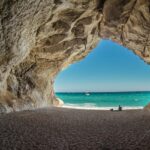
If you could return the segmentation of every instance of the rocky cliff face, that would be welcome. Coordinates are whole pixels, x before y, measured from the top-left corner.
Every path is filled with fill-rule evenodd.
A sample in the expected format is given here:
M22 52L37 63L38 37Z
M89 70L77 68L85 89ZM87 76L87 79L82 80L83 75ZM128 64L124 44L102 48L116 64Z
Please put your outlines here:
M0 3L0 111L2 112L35 108L49 105L55 103L55 95L53 89L54 78L61 70L70 64L83 58L94 48L100 39L105 38L115 41L127 47L132 50L144 60L150 64L150 0L10 0L1 0Z

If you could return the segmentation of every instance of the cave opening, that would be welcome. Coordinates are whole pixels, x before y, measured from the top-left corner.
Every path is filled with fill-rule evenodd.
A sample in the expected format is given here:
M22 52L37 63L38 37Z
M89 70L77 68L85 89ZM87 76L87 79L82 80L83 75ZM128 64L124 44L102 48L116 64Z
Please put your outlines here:
M86 58L79 62L77 62L61 72L56 78L54 88L55 88L56 96L64 101L64 107L101 109L105 109L116 108L120 105L127 109L136 109L142 108L147 105L150 101L150 79L149 75L150 73L150 69L149 65L144 62L140 57L136 55L130 50L110 40L101 40L97 46Z

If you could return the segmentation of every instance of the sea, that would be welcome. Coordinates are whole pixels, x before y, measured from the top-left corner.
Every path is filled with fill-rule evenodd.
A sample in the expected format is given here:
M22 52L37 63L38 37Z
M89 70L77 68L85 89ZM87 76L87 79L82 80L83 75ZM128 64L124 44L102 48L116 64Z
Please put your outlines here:
M56 93L56 96L60 98L60 99L64 101L64 103L63 107L69 108L80 109L92 109L109 110L113 108L115 110L116 108L117 110L119 105L124 109L143 109L149 102L150 104L150 92L87 92L89 93L81 92L76 93L64 92L58 92L60 93Z

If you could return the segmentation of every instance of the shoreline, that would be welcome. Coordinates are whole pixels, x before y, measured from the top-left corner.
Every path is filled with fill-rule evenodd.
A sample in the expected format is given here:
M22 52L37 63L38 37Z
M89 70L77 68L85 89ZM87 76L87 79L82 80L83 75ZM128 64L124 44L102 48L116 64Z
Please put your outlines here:
M77 109L82 110L108 110L113 109L114 110L118 110L118 107L100 107L92 106L88 106L84 105L86 106L81 106L73 104L71 105L72 104L68 105L65 105L65 102L63 106L61 106L62 108L71 109L75 109L79 110ZM142 110L145 108L141 106L136 106L132 107L130 106L129 106L122 107L122 110Z

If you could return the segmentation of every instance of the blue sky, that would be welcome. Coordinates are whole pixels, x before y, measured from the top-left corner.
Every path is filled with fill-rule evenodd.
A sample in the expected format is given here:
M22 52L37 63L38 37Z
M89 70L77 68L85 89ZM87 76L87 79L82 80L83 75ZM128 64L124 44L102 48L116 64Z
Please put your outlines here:
M101 40L95 49L84 59L83 60L72 65L60 73L55 80L55 91L58 92L69 92L90 91L102 92L127 91L145 91L150 90L150 65L148 65L131 51L126 48L115 43L109 40Z

